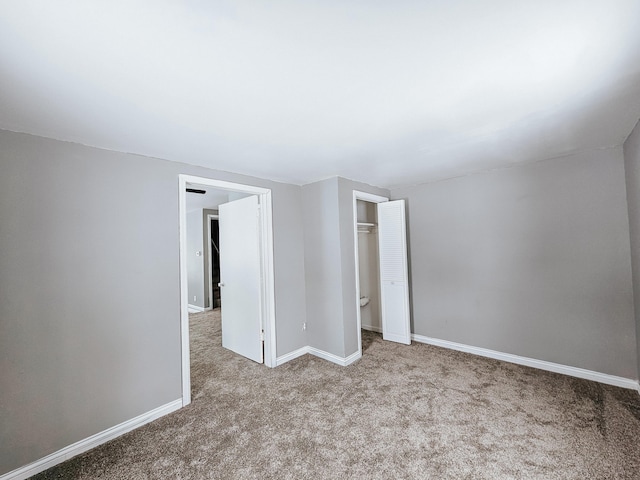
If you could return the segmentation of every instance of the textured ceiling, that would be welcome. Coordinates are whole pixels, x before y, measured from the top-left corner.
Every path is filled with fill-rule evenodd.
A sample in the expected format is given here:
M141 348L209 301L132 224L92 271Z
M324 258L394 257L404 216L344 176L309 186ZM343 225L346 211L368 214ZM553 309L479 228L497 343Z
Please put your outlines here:
M420 183L514 163L551 158L587 149L621 145L640 116L640 0L336 1L174 1L0 0L0 127L120 151L136 153L299 184L339 175L384 187Z

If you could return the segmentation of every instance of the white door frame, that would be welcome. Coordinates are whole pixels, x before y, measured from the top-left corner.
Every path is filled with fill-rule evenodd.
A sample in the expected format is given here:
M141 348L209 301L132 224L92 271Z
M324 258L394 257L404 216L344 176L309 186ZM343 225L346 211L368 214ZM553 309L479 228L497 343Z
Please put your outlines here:
M208 250L208 255L209 263L208 267L209 287L209 308L204 310L213 310L213 280L211 264L212 264L212 255L213 251L211 245L212 241L211 234L211 220L218 220L219 215L215 214L207 214Z
M357 218L357 200L361 200L373 203L379 203L388 202L390 198L355 190L353 190L354 240L355 264L356 311L357 325L358 353L358 358L362 357L361 319L360 300L359 259L358 233Z
M189 324L188 311L187 250L186 205L186 189L188 184L202 185L231 191L258 195L260 207L259 212L260 247L261 251L262 276L261 301L262 320L265 338L264 345L264 362L267 367L276 367L276 339L273 240L272 204L270 189L191 175L179 174L179 203L180 259L180 314L182 362L182 403L184 407L191 402Z

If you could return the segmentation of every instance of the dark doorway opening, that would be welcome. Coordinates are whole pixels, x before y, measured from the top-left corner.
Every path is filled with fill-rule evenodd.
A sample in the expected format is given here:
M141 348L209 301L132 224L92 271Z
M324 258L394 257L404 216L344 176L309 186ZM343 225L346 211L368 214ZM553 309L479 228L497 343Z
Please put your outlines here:
M212 304L212 308L219 308L221 304L220 287L219 288L220 278L220 263L219 240L219 224L217 219L210 219L211 243L211 251L210 264L212 279L212 293L213 297L211 300Z

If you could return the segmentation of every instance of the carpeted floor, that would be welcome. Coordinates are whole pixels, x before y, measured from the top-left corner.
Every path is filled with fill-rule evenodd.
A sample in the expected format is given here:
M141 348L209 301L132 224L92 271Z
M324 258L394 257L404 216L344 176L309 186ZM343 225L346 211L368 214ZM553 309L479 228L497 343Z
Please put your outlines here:
M299 479L444 479L640 479L640 396L635 392L421 344L406 346L383 341L378 334L363 332L363 358L351 366L341 367L308 355L271 370L221 348L219 312L191 315L192 404L187 407L33 477L39 479Z

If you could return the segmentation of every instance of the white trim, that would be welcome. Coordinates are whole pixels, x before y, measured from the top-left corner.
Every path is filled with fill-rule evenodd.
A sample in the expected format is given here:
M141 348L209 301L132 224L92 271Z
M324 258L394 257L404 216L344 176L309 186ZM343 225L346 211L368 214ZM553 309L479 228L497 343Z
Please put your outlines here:
M388 202L390 198L357 190L353 190L354 195L357 199L373 203L381 203Z
M0 480L23 480L28 478L100 445L181 408L183 403L182 399L178 399L101 432L86 438L31 463L0 476Z
M362 355L361 351L357 351L355 352L344 359L344 363L343 366L347 366L353 363L358 360L362 357Z
M181 341L181 373L182 403L184 407L191 402L190 362L188 306L188 287L187 256L186 252L187 246L186 198L186 193L187 177L179 174L179 259L180 281L180 319Z
M318 349L314 347L308 347L308 353L315 356L336 364L342 366L346 366L352 363L361 358L361 352L357 351L347 357L340 357L331 353Z
M276 366L279 366L292 360L299 357L309 353L309 347L305 346L291 352L276 358Z
M356 190L353 190L353 217L354 239L355 274L356 308L356 321L358 349L356 353L361 357L362 356L361 319L360 292L359 265L358 229L357 208L357 200L361 200L376 203L381 203L388 202L389 198L380 196L373 194Z
M200 313L205 311L205 308L198 306L190 304L188 304L188 309L189 313Z
M362 329L378 333L382 333L382 328L380 327L368 325L362 325L361 327Z
M187 267L186 247L187 243L186 226L186 192L187 184L203 185L220 189L258 195L260 207L260 221L261 255L263 264L262 301L262 310L263 328L265 333L264 352L264 362L267 367L276 367L275 301L272 212L271 189L183 174L179 174L179 192L180 260L181 317L182 381L182 392L183 406L191 402L189 327L188 316Z
M265 322L263 326L265 338L264 343L264 361L266 366L272 368L277 365L276 358L276 329L275 296L274 251L272 201L271 190L268 190L260 196L260 215L261 239L261 254L263 265L262 271L264 275L262 284L263 288L264 314L263 321Z
M634 380L575 367L520 356L487 349L414 334L412 334L412 339L417 342L428 344L449 349L460 351L507 362L526 366L548 371L616 386L624 388L640 390L639 382Z

